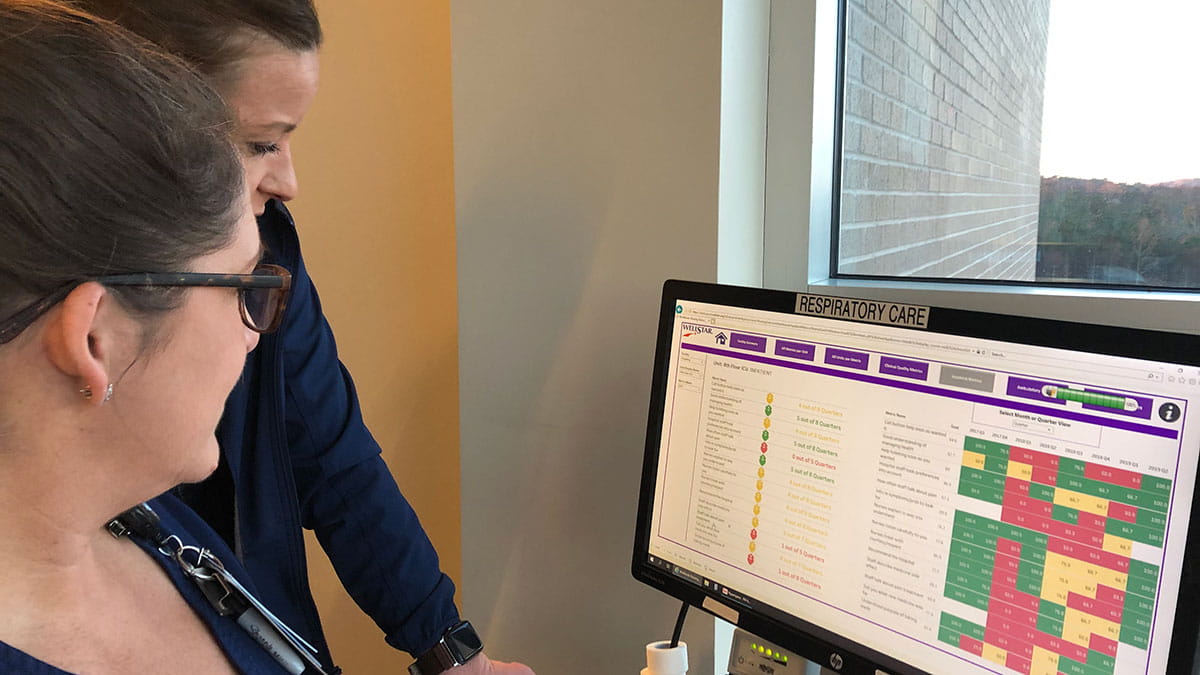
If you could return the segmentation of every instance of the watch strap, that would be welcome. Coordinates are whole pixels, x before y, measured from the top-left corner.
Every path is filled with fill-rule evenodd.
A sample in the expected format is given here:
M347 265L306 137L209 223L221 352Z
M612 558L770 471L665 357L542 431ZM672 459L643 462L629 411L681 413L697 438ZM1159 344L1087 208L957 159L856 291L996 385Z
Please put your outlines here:
M439 640L434 646L421 655L408 668L410 675L437 675L456 665L453 658L443 640Z

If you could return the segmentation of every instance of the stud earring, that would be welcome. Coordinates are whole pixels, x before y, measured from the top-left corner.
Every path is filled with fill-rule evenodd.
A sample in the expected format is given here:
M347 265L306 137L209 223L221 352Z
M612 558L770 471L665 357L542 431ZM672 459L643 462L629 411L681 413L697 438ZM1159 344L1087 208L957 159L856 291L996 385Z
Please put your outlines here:
M86 385L77 391L87 400L91 400L94 395L90 385ZM105 390L104 396L102 400L106 402L110 401L113 397L114 388L113 383L108 383Z

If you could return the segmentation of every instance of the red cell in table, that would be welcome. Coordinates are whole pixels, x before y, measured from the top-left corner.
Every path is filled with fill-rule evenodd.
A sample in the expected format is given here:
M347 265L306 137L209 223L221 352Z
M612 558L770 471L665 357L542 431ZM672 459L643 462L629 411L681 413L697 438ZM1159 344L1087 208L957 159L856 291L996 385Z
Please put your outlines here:
M1120 590L1103 585L1097 585L1096 597L1097 601L1112 605L1123 607L1125 600L1125 592Z
M1053 470L1057 471L1059 464L1059 457L1055 455L1036 451L1032 451L1034 456L1033 461L1034 466Z
M1102 536L1105 531L1107 520L1105 516L1087 512L1081 511L1078 515L1077 525L1088 530L1100 533Z
M1026 675L1031 672L1032 663L1030 657L1032 654L1032 645L1029 645L1028 655L1010 651L1006 656L1006 667Z
M1093 463L1089 463L1084 466L1085 477L1094 480L1133 489L1141 489L1142 475L1132 471L1110 467Z
M1031 473L1031 479L1033 483L1051 486L1055 486L1057 481L1057 469L1040 466L1034 466Z
M1017 462L1034 465L1036 453L1028 449L1017 447L1010 447L1008 460L1011 462Z
M1006 477L1004 496L1006 500L1011 497L1018 496L1028 496L1030 483L1026 480L1012 477Z
M1099 634L1092 634L1089 646L1090 649L1111 657L1115 658L1117 654L1118 643L1117 642Z
M995 551L1000 554L1019 557L1021 553L1021 546L1020 542L1015 541L1001 537L997 537Z
M1108 505L1108 517L1131 523L1137 523L1138 508L1135 506L1114 501L1110 501Z
M983 650L983 642L967 635L963 634L959 636L959 647L964 650L978 656L982 656Z

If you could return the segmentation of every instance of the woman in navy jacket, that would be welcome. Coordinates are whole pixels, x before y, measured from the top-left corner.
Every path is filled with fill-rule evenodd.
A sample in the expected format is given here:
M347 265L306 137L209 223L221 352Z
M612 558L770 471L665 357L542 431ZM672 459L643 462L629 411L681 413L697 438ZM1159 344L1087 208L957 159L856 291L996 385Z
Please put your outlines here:
M308 582L301 527L312 528L349 593L383 630L388 644L417 656L427 653L459 620L452 582L439 568L437 555L413 511L399 491L363 421L351 378L338 359L334 339L303 263L294 223L283 204L297 193L289 140L316 93L320 27L310 0L74 0L88 10L114 20L192 63L213 82L239 117L235 140L240 145L268 259L292 271L292 297L277 335L268 336L247 361L245 374L229 399L219 432L223 455L220 469L207 482L179 490L181 495L226 539L254 578L267 604L320 649L325 665L332 665ZM531 673L524 666L495 663L483 656L466 663L461 673Z

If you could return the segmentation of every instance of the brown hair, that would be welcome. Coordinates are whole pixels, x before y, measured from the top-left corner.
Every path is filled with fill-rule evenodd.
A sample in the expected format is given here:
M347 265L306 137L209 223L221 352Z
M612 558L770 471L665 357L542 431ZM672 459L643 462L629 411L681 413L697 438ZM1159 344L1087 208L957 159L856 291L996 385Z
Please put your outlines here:
M267 37L294 51L316 50L322 42L322 31L312 0L71 0L80 8L115 22L189 62L213 81L222 84L231 83L241 60L245 58L258 38Z
M50 0L0 0L0 191L0 319L69 284L108 274L186 271L195 258L228 246L244 206L244 182L239 158L227 136L231 116L216 92L184 63L114 25ZM179 293L113 287L110 291L131 309L145 314L175 307Z

